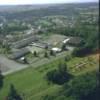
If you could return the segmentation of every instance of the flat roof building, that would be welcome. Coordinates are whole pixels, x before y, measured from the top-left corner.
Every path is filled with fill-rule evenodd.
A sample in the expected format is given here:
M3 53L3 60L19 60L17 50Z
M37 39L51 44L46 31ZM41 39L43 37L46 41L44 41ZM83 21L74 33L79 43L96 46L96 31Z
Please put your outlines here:
M20 48L22 48L29 45L31 43L35 41L38 41L38 38L35 36L31 36L31 37L23 39L23 40L13 43L11 47L19 49Z
M12 53L9 57L11 59L15 59L13 60L19 59L24 56L30 52L29 49L25 48L24 48L22 49L21 49L18 51Z
M57 52L61 52L61 49L56 47L55 47L51 49L52 51Z
M82 38L78 37L69 37L62 42L65 44L67 44L75 46L81 45L79 44L82 42Z

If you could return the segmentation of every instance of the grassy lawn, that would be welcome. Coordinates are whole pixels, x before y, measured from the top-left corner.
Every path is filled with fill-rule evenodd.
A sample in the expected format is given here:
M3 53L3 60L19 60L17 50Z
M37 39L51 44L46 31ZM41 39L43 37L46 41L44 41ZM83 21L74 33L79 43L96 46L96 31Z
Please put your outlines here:
M32 98L36 97L34 98L38 97L42 95L50 92L54 92L54 90L52 90L53 86L55 90L58 88L55 88L60 86L54 85L48 85L47 80L46 82L45 76L46 72L51 69L54 68L52 65L54 64L55 67L56 63L58 63L58 61L56 61L55 65L53 62L53 64L49 64L49 67L48 65L44 65L39 68L33 69L35 68L31 67L22 71L14 73L14 74L9 75L5 77L4 86L2 90L1 91L0 96L0 100L3 100L6 95L7 95L9 88L9 86L11 83L15 85L16 89L20 92L25 95L25 100L30 100L29 98L33 97ZM35 99L38 100L40 99ZM48 70L47 68L48 66ZM43 94L42 92L43 90ZM47 90L48 92L46 92Z
M42 96L49 94L51 94L49 95L55 94L60 90L61 86L52 84L48 84L48 83L45 78L45 74L49 71L58 67L56 66L65 58L56 58L54 61L54 59L50 62L46 62L49 64L42 64L42 66L34 68L35 67L31 67L15 73L5 76L4 82L4 86L0 91L0 100L4 100L5 96L7 96L7 92L8 94L10 84L14 84L15 87L18 91L20 93L24 96L24 100L41 100ZM98 62L95 58L95 56L90 56L91 59L88 58L90 57L78 58L76 57L71 59L68 61L66 61L66 62L68 66L69 71L74 75L79 75L90 71L97 70L98 68ZM75 64L79 64L80 62L84 62L82 61L87 61L88 63L83 67L80 70L75 68ZM88 60L93 60L91 61L95 63L90 64L90 61ZM46 60L44 61L48 61L50 60ZM60 54L59 56L61 56Z

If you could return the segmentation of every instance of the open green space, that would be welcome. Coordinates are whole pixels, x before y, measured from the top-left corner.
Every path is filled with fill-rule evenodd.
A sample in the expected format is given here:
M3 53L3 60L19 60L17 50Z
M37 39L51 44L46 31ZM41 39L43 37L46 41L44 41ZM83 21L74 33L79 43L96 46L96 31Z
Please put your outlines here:
M17 90L24 98L24 100L43 100L42 97L48 94L50 95L55 94L60 91L60 90L62 86L53 84L48 84L47 80L46 80L45 76L47 72L53 69L56 69L59 63L60 62L64 61L65 57L61 57L63 58L56 59L52 61L47 64L44 64L38 67L35 68L31 67L35 65L34 64L32 65L28 68L18 72L5 76L4 82L4 86L3 87L0 91L0 100L4 100L7 95L9 90L10 84L14 84L14 85ZM90 56L81 58L76 57L72 58L68 61L65 62L67 63L69 72L76 76L79 75L96 70L98 69L98 62L95 58L94 56ZM80 62L87 62L87 64L80 69L76 69L75 65L78 64L80 64ZM93 62L91 65L91 61Z

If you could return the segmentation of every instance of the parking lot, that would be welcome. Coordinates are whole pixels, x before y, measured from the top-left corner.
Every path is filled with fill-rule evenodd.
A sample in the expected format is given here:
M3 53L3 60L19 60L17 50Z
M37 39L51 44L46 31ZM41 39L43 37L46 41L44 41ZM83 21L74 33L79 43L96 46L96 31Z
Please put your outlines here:
M8 59L6 56L2 55L0 55L0 69L4 75L5 74L6 74L14 72L25 68L29 66L28 65L17 63L16 61Z

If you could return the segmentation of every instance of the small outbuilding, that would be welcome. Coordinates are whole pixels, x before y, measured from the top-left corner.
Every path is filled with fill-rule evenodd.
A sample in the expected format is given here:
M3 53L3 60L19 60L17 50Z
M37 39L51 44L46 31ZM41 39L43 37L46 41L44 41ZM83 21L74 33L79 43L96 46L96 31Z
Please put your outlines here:
M52 51L57 53L61 52L61 49L59 48L55 47L51 49Z

